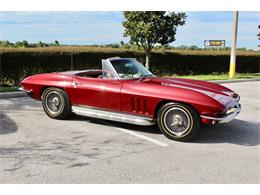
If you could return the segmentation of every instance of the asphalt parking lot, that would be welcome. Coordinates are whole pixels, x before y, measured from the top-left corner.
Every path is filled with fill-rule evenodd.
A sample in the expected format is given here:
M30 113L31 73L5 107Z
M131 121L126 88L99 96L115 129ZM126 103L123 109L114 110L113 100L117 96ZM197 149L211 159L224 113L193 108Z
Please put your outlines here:
M189 143L174 142L163 136L156 127L143 127L76 116L64 121L50 119L44 112L40 103L27 97L0 99L0 183L260 183L260 82L244 82L240 83L223 84L239 93L241 97L242 111L237 119L227 124L212 126L203 126L196 139Z

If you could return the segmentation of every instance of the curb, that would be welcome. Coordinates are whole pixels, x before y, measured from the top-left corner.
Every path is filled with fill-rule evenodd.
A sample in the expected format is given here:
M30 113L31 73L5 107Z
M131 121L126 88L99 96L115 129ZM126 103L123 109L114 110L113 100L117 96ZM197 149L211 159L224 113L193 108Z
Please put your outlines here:
M10 92L0 93L0 99L9 98L24 97L28 96L26 92L20 91L18 92ZM246 79L230 80L221 80L210 81L208 82L218 83L216 84L232 83L247 82L260 81L260 78L257 78L253 79Z
M214 80L209 82L211 82L221 84L228 83L232 83L247 82L260 81L260 78L256 78L252 79L244 79L230 80Z
M24 97L28 96L26 92L20 91L18 92L8 92L0 93L0 99L9 98Z

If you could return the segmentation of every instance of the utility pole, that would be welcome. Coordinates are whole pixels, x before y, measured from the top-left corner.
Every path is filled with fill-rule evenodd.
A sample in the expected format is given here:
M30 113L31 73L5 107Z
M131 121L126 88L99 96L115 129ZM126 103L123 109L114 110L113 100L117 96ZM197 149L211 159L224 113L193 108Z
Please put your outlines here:
M73 52L71 50L71 68L70 66L71 70L74 70L73 57Z
M238 20L238 11L235 11L234 14L233 32L232 37L232 44L230 60L230 64L229 77L230 79L234 79L235 78L236 66L236 48L237 36Z

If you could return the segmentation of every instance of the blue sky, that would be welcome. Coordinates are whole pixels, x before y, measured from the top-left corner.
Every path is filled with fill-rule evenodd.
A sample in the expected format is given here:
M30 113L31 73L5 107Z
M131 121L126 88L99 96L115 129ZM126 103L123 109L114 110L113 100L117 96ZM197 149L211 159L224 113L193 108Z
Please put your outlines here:
M12 42L23 40L27 40L30 42L39 42L37 41L52 42L57 39L63 44L99 44L118 43L122 40L126 42L129 40L123 37L123 32L124 30L122 26L123 17L122 12L91 12L86 12L0 12L0 40L8 40ZM184 45L196 45L203 48L204 39L220 39L226 40L226 45L231 46L231 41L233 14L232 12L224 12L186 12L188 17L184 26L178 27L176 38L176 41L171 44L175 46ZM257 45L260 44L256 36L260 31L257 27L260 25L260 12L239 12L238 43L238 47L244 47L257 50Z

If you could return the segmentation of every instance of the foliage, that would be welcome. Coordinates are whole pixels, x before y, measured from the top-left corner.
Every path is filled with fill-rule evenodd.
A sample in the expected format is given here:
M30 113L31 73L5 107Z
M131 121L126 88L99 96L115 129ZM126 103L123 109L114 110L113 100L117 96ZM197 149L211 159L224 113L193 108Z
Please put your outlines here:
M9 47L14 46L14 44L9 42L10 41L0 41L0 47Z
M55 40L54 43L55 46L59 46L60 45L59 41Z
M146 58L146 66L149 67L149 59L152 50L156 43L157 44L166 45L174 41L175 41L175 37L177 26L184 25L186 16L185 13L178 13L162 11L125 11L124 13L125 21L122 23L125 29L124 36L130 36L130 43L133 44L141 45L145 52Z
M132 57L137 58L140 62L144 63L142 56L144 55L144 51L129 49L124 49L92 47L44 47L40 48L0 48L1 53L0 58L0 86L7 85L13 86L19 84L20 80L30 75L46 72L65 71L71 69L71 54L73 54L73 64L75 69L82 69L101 68L101 59L118 56L121 57ZM230 51L190 50L155 50L151 58L151 71L159 75L170 75L174 74L183 75L222 73L228 72ZM260 67L259 62L260 56L259 52L237 51L237 72L241 73L254 72L260 72Z
M260 33L257 34L259 35L257 35L259 40L260 40ZM258 25L258 29L260 29L260 25Z
M40 41L37 43L30 43L26 40L20 41L18 41L14 43L12 43L8 41L1 41L0 39L0 47L13 48L29 48L42 47L59 46L60 46L60 45L59 41L56 40L52 43L45 43L41 41Z
M18 88L20 88L16 86L14 87L0 87L0 93L9 92L13 92L18 91Z
M0 48L28 48L49 47L62 47L66 46L71 48L72 47L78 47L82 48L86 47L97 48L117 48L126 49L137 50L141 50L141 49L140 45L134 44L126 43L123 41L118 42L120 43L115 43L99 45L98 44L88 45L78 45L80 46L74 45L76 46L68 45L62 45L56 40L52 43L45 43L41 41L37 43L29 43L28 41L24 40L22 41L17 41L16 43L12 43L8 41L0 41ZM216 48L218 47L208 48L201 48L195 45L188 46L186 45L182 45L175 47L168 44L163 45L157 44L155 44L154 47L155 50L171 50L175 51L184 50L190 50L219 51L230 51L231 47L224 47ZM244 48L237 48L237 51L250 51L250 49Z

